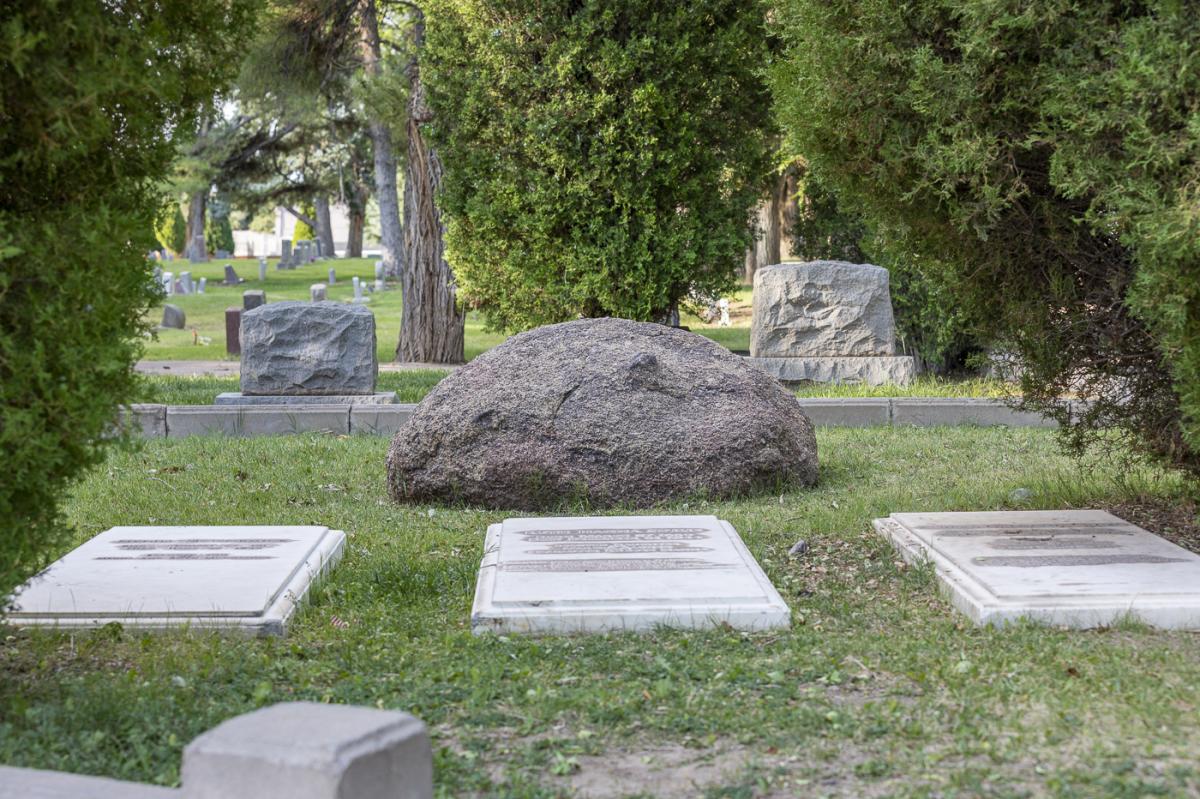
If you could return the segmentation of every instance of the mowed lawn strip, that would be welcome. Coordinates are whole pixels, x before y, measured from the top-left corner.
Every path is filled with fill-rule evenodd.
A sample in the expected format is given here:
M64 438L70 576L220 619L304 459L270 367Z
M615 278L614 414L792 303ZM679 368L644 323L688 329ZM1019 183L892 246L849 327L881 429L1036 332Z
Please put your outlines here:
M196 632L151 635L110 628L74 635L9 630L0 647L0 762L175 785L183 745L220 721L269 703L299 699L401 709L423 718L432 728L440 796L562 797L615 762L649 764L669 747L736 766L706 788L708 796L1185 796L1200 790L1194 744L1200 734L1200 635L1128 626L1080 633L1025 625L976 629L946 605L928 568L906 568L869 526L872 518L900 511L1108 507L1132 501L1172 502L1185 488L1175 476L1100 459L1082 466L1058 453L1052 432L1027 429L821 429L821 481L818 487L720 503L695 498L653 510L666 513L713 513L733 523L795 612L792 630L762 634L716 631L549 638L473 636L468 628L471 600L486 526L512 513L432 506L398 507L386 500L383 439L310 435L240 440L207 437L147 442L136 452L118 453L74 490L67 509L81 541L116 524L322 524L344 529L349 537L345 559L300 615L287 638L258 640ZM810 551L796 561L785 554L802 537ZM1031 490L1032 498L1014 505L1010 498L1018 487Z
M816 384L800 386L792 389L798 396L820 398L957 397L1003 399L1009 396L1014 386L1002 381L975 378L945 379L923 375L908 386L881 386ZM157 374L146 376L139 401L177 405L211 405L219 393L239 391L238 378L233 376L182 376ZM436 369L393 371L380 371L377 381L377 391L396 391L398 403L418 403L449 372Z

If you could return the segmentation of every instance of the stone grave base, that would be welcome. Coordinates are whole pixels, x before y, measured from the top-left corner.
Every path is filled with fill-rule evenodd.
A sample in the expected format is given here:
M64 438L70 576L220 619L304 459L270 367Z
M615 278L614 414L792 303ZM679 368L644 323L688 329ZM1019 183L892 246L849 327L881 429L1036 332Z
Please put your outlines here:
M1000 625L1024 619L1052 625L1079 628L1107 627L1126 618L1165 629L1200 629L1200 557L1102 510L1046 511L902 514L874 520L875 529L891 541L909 563L930 562L952 604L976 623Z
M245 395L240 392L223 392L216 397L214 404L222 406L239 405L380 405L395 404L397 400L395 391L356 395Z
M727 626L754 631L790 626L790 611L731 525L713 516L631 516L509 519L488 528L471 619L474 633L573 633L619 631L649 631L662 627L700 629Z
M862 357L840 356L818 357L752 357L747 359L784 383L861 383L874 386L887 384L908 385L914 379L916 371L914 358L907 356L878 356Z
M344 532L318 526L134 526L110 528L61 558L19 590L6 621L16 626L44 626L70 629L95 628L115 622L129 628L155 630L183 627L228 629L258 635L280 635L311 587L340 560L346 537Z

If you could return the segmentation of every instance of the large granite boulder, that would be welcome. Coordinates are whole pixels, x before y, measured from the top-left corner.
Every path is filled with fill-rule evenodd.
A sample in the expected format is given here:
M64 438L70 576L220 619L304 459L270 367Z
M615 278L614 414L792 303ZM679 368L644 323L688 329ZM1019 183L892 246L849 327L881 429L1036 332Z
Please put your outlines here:
M243 313L241 321L241 390L244 395L345 395L370 394L375 390L377 368L375 320L372 312L362 306L332 302L312 303L289 301L261 305Z
M811 485L817 480L818 461L813 427L794 397L772 378L705 337L659 325L615 319L586 319L535 329L512 338L445 378L423 401L392 442L387 459L389 490L396 501L462 501L483 507L530 510L548 509L573 499L585 499L594 507L621 505L641 507L693 495L726 497L785 484Z
M895 328L889 288L889 272L882 267L836 261L816 261L804 263L787 263L769 266L757 271L754 278L751 353L752 357L769 358L825 356L891 356L895 354Z

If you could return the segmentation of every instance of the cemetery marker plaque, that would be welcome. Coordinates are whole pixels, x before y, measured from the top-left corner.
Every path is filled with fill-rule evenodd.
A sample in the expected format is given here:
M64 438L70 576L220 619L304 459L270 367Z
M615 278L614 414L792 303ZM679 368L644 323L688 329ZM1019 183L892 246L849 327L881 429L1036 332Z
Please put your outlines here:
M952 604L979 624L1000 624L1022 618L1077 628L1104 627L1128 616L1160 628L1200 629L1200 557L1103 510L901 514L874 521L876 530L891 540L907 562L930 560Z
M181 626L232 628L260 634L282 634L290 617L313 583L336 564L344 547L345 533L318 526L186 526L178 527L114 527L62 557L18 592L8 621L19 626L53 626L65 628L89 628L116 621L127 627L157 629Z
M651 516L643 517L585 517L509 519L488 529L472 615L472 631L551 633L652 630L657 627L707 628L725 624L741 629L758 630L789 626L791 612L730 524L713 516Z

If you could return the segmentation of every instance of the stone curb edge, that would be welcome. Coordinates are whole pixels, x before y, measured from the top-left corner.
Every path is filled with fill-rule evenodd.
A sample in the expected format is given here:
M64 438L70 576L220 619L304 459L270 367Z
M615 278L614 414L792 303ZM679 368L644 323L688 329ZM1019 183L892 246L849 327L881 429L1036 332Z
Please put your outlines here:
M239 437L315 432L334 434L394 435L413 413L416 404L372 405L271 405L237 406L136 404L121 410L120 425L134 427L146 438L173 438L211 434ZM1000 400L972 398L798 398L802 408L816 426L866 427L886 425L905 426L975 425L979 426L1056 427L1055 423L1036 414L1015 411ZM1070 411L1086 406L1085 402L1069 401Z

